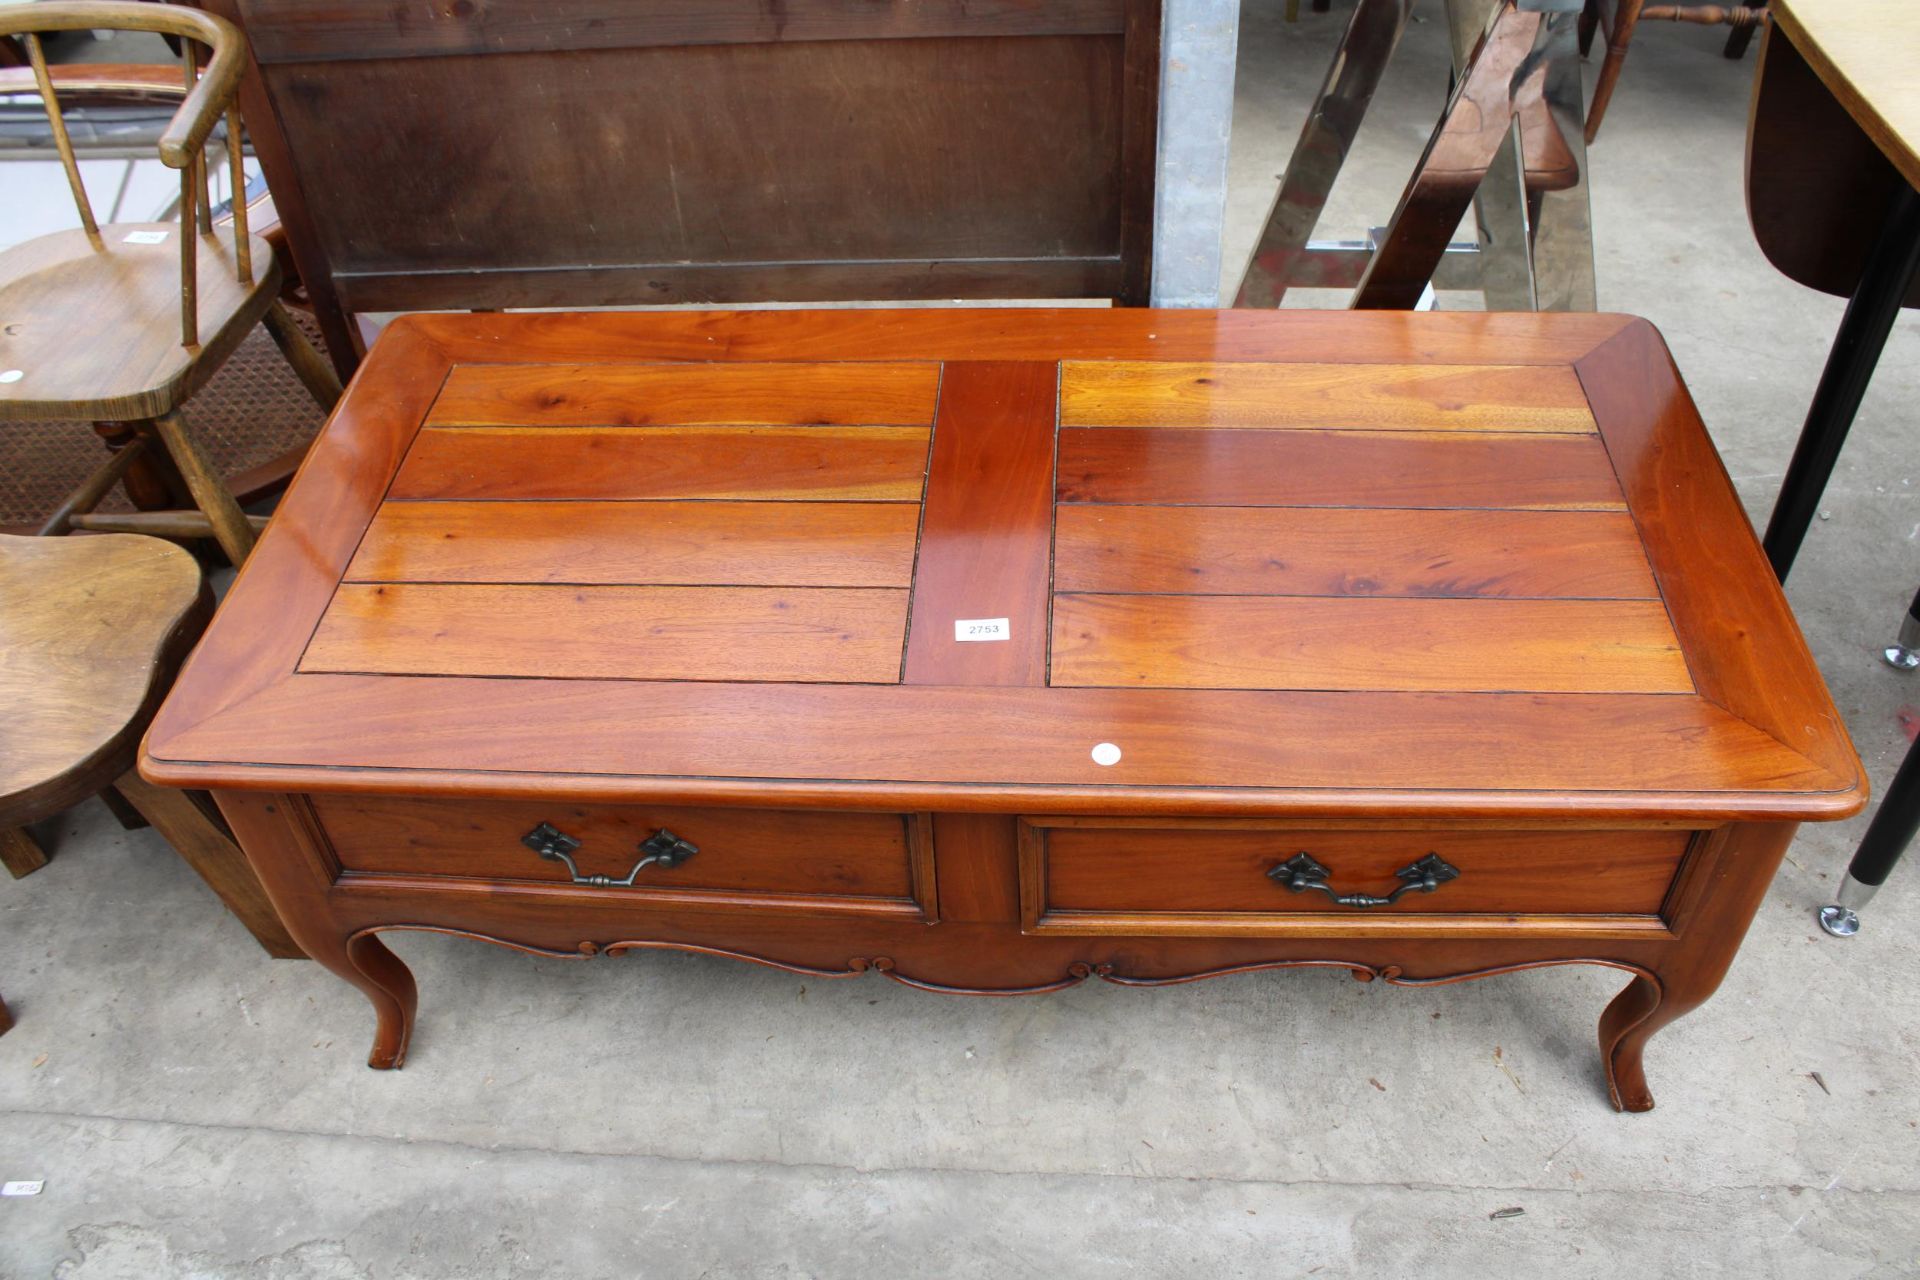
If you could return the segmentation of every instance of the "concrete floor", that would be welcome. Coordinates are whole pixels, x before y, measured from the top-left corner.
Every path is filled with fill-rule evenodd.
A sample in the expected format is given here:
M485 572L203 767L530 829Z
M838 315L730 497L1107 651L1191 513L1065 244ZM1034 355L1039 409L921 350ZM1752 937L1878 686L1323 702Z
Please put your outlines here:
M1920 867L1906 867L1877 901L1862 937L1838 943L1812 926L1865 821L1805 830L1717 999L1659 1036L1647 1054L1657 1111L1620 1117L1605 1106L1592 1035L1618 975L1568 968L1433 990L1386 989L1314 972L1255 975L1151 992L1095 985L1026 1001L943 1000L876 979L826 983L690 955L563 963L424 935L395 942L421 979L424 1015L408 1069L378 1076L362 1068L371 1020L361 997L313 965L268 962L193 876L150 833L123 834L96 802L48 825L54 864L0 892L0 983L21 1024L0 1042L0 1179L46 1179L43 1195L0 1201L0 1277L93 1280L179 1276L284 1280L415 1277L1382 1276L1892 1276L1920 1271L1920 941ZM1769 504L1841 307L1775 276L1750 244L1740 194L1747 63L1721 61L1718 33L1660 27L1643 31L1593 163L1603 306L1648 315L1666 332L1753 512ZM1920 575L1910 405L1920 398L1920 326L1907 319L1896 335L1792 584L1792 599L1875 778L1884 786L1920 716L1920 683L1875 659ZM1227 261L1237 275L1340 21L1310 14L1290 29L1262 2L1244 38ZM1387 212L1441 95L1444 37L1433 22L1412 31L1327 228L1351 236Z

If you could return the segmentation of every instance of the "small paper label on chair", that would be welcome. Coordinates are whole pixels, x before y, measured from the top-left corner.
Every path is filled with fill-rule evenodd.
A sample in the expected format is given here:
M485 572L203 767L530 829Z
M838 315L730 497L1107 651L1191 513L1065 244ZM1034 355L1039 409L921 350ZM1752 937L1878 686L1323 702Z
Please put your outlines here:
M44 1188L44 1180L32 1181L9 1181L0 1186L0 1196L13 1197L39 1195Z
M165 231L148 230L131 232L125 238L125 243L152 245L164 243L168 238L169 233Z
M1010 624L1007 618L965 619L955 621L955 640L965 642L994 641L1005 641L1010 639Z

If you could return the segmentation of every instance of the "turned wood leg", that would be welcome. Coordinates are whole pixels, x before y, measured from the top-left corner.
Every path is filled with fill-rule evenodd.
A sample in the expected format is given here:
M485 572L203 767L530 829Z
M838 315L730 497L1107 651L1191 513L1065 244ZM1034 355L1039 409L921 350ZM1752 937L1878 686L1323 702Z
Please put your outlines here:
M127 802L149 822L214 891L268 953L277 958L299 959L305 955L282 923L239 847L188 792L152 785L130 770L116 785Z
M1686 919L1685 933L1667 956L1653 966L1653 976L1638 975L1606 1008L1599 1022L1599 1045L1610 1098L1617 1110L1644 1112L1655 1106L1644 1072L1643 1051L1655 1033L1702 1004L1720 985L1798 827L1790 824L1739 824L1714 835L1692 857L1699 863L1687 872L1676 917Z
M217 541L232 564L237 568L244 562L255 541L255 531L232 494L190 436L184 419L176 409L155 419L155 428L168 453L185 478L195 503L211 524Z
M343 392L339 378L331 364L316 350L283 304L275 299L264 316L266 327L296 375L322 409L331 412Z
M13 878L19 879L46 865L48 860L46 855L39 845L24 829L10 828L0 828L0 864L4 864Z

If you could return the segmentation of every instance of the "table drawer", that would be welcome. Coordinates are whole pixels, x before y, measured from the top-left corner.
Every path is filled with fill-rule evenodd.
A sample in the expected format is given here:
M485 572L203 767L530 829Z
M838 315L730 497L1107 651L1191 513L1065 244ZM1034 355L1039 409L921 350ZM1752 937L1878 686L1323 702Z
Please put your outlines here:
M794 811L317 795L311 801L344 875L398 875L581 886L582 892L623 896L657 905L786 909L935 918L930 818L921 814Z
M1092 934L1159 933L1207 934L1286 933L1345 920L1363 927L1408 918L1608 917L1627 927L1662 928L1661 911L1696 832L1672 828L1593 830L1418 829L1399 827L1280 827L1243 824L1133 821L1106 825L1075 819L1022 819L1020 837L1023 922L1028 932Z

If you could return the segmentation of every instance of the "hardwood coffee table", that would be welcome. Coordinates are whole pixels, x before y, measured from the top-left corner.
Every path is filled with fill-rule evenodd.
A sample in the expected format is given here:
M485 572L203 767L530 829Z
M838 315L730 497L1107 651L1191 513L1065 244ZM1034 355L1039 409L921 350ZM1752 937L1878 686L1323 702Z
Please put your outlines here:
M825 977L873 972L932 991L1047 992L1093 978L1142 987L1283 966L1334 966L1401 984L1442 983L1555 963L1603 963L1633 976L1599 1021L1602 1058L1616 1106L1648 1109L1644 1043L1718 986L1800 820L1840 819L1861 808L1866 785L1850 743L1663 343L1645 322L1610 316L1017 310L412 316L387 331L322 436L149 735L142 767L157 782L213 789L295 939L375 1005L374 1067L400 1065L414 1014L415 984L378 933L426 929L574 957L678 947Z

